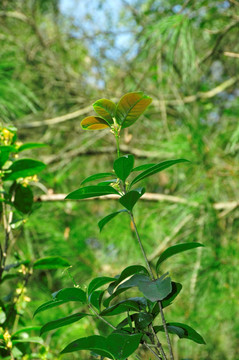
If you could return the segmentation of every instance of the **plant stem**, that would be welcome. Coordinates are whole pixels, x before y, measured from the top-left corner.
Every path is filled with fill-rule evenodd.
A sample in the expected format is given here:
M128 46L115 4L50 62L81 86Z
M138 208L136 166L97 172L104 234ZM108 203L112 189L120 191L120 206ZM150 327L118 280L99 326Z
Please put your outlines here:
M117 157L119 158L120 157L120 153L119 140L119 134L117 133L115 133L116 144L117 148Z
M96 314L96 317L105 323L113 329L116 330L118 329L115 327L110 323L106 320L94 310L94 308L89 304L88 306L90 310L94 313L95 316Z
M158 301L159 306L160 310L161 317L164 329L166 336L167 341L169 349L170 357L171 360L174 360L174 356L173 354L171 341L169 335L167 328L167 327L163 311L163 309L161 301Z
M160 350L164 360L167 360L167 357L162 346L162 344L161 344L155 331L152 324L151 324L150 328L153 334L156 341L157 345Z
M160 360L162 360L161 356L160 356L152 349L150 347L146 342L144 342L144 346L152 353L153 353L156 358Z
M155 280L153 273L148 260L142 243L137 229L133 214L132 212L129 212L131 219L136 235L138 242L140 246L141 250L142 253L147 266L149 272L152 279L153 280Z
M134 218L133 213L131 212L129 212L137 238L138 241L144 258L152 280L156 280L154 276L150 265L146 254L144 248L139 234L137 228ZM160 310L160 313L164 329L169 349L170 356L170 360L174 360L173 352L171 343L169 335L167 328L165 319L161 302L162 301L158 301L159 306ZM162 347L161 343L160 343L156 333L154 331L153 327L152 327L157 343L159 347L163 353L162 353L164 360L167 360L167 358Z

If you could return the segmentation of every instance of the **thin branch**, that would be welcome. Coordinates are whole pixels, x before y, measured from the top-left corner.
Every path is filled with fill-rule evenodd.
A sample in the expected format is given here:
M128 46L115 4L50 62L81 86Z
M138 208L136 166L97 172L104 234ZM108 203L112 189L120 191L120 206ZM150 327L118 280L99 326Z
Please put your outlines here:
M238 53L230 52L224 52L223 54L226 56L235 58L239 58L239 54Z

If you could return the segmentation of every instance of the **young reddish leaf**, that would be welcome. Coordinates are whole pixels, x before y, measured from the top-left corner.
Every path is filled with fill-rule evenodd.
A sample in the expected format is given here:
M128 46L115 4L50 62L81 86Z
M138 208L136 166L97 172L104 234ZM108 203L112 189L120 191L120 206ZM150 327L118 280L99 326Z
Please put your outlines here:
M84 130L99 130L104 129L108 127L109 127L109 125L103 118L94 116L90 116L85 118L81 121L81 125Z
M96 113L106 121L107 121L108 124L113 124L113 117L115 116L116 108L116 104L111 101L107 99L99 99L101 100L97 100L93 105L93 107Z
M152 101L152 99L144 94L143 92L133 92L125 95L121 98L117 106L116 113L115 117L118 124L122 126L122 128L125 128L131 126L140 116L146 109Z

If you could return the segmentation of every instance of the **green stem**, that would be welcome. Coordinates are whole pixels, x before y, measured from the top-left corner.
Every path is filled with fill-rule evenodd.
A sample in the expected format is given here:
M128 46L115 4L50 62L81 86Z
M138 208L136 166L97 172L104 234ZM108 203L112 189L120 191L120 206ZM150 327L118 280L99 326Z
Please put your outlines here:
M131 212L129 212L132 222L136 235L138 241L146 264L150 275L152 279L152 280L156 280L154 276L150 265L146 254L144 248L139 234L137 228L134 218L133 213ZM164 315L162 306L161 301L158 301L159 306L160 310L160 313L164 329L169 349L170 356L170 360L174 360L172 346L169 335ZM154 331L153 327L152 327L154 334L155 337L157 341L157 343L161 351L162 351L163 349L159 340L156 333ZM164 352L164 351L162 353L164 360L167 360L167 358Z
M117 150L117 157L119 158L120 157L120 153L119 140L119 134L117 133L115 133L116 144Z
M89 304L88 306L90 310L94 313L95 316L96 314L96 317L105 323L113 329L116 330L118 329L115 327L101 316L101 315L98 314L93 307Z
M154 355L158 360L162 360L162 358L152 349L150 347L146 342L144 342L144 346L153 354L154 354Z
M153 273L148 260L142 243L137 229L133 214L132 212L129 212L131 219L136 235L138 242L140 246L141 250L142 253L147 266L149 272L152 279L153 280L155 280Z

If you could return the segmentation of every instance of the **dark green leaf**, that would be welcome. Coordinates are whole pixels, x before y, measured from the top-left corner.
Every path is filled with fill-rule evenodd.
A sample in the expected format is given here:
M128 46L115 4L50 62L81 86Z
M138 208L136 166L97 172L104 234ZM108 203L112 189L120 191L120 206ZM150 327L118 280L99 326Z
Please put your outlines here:
M100 173L92 175L88 177L81 182L81 186L82 185L88 182L100 179L107 177L111 177L115 175L114 174L109 172L105 172L107 173Z
M188 162L188 160L184 159L179 159L175 160L170 160L164 161L153 166L144 171L134 178L130 185L130 187L147 177L148 177L157 173L175 164L184 162Z
M61 353L67 353L75 351L84 350L89 350L94 352L104 357L107 357L111 359L124 360L128 357L138 348L142 335L140 334L130 334L120 331L115 331L106 338L96 335L91 336L79 339L69 344Z
M15 189L15 195L13 205L14 203L15 208L25 214L30 212L32 207L33 201L33 194L31 189L30 186L25 186L21 184L16 184Z
M156 265L156 269L158 272L158 268L161 263L170 257L176 254L189 250L199 247L203 247L204 245L199 243L193 242L189 243L183 243L175 245L172 246L168 248L160 255Z
M131 172L132 168L133 170L134 162L134 156L132 155L124 155L115 160L114 163L113 167L116 174L118 178L120 178L124 183L125 181Z
M129 310L135 311L139 311L141 307L141 306L137 301L127 299L129 300L124 300L118 303L103 310L100 314L102 316L110 316L117 315L121 313L131 311Z
M90 336L76 340L72 342L64 348L61 352L61 354L68 353L81 350L88 350L93 351L99 355L103 357L107 357L111 359L114 359L114 355L108 350L107 342L106 338L96 335L92 335L94 336Z
M46 332L52 330L71 324L87 316L92 316L92 315L84 313L77 313L72 315L58 319L47 323L41 328L40 335L41 335Z
M131 126L143 113L152 101L152 99L144 94L143 92L132 92L124 95L120 100L117 106L115 115L117 123L123 127L121 128L125 128Z
M138 171L142 171L150 168L153 166L155 166L155 164L153 163L149 164L146 164L138 166L132 169L132 172Z
M98 99L93 105L95 112L105 120L106 120L109 125L113 124L113 119L115 115L116 109L116 104L111 101L107 99Z
M101 232L103 228L110 220L111 220L120 213L125 212L127 212L127 210L123 209L124 210L120 210L110 214L105 217L98 222L98 225Z
M102 299L105 292L105 290L97 290L92 292L89 298L90 303L100 311Z
M51 256L43 258L42 258L35 261L33 265L33 268L38 269L55 269L69 267L70 265L70 263L66 260L58 256Z
M150 314L145 312L141 312L137 314L134 314L132 317L135 323L135 327L140 330L143 329L149 325L153 320L153 316Z
M145 188L137 188L139 189L132 190L128 192L119 199L119 201L124 207L130 211L132 211L132 210L134 206L140 198L145 192Z
M148 276L142 275L137 275L139 274L134 275L128 280L127 280L122 284L118 287L118 289L137 286L139 290L143 293L146 298L153 302L156 301L160 300L160 301L167 297L167 296L172 290L171 280L169 276L168 278L166 273L156 280L151 280Z
M106 284L113 281L114 280L116 279L112 277L98 277L94 279L90 282L88 289L88 296L90 296L90 295L93 291Z
M115 194L119 195L119 193L113 187L109 186L100 186L94 185L96 186L87 186L74 191L67 195L65 199L84 199L93 197L102 196L110 194Z
M172 282L171 281L172 287L172 291L169 293L165 299L163 299L161 303L163 308L165 308L170 305L180 292L182 288L182 286L180 283ZM153 307L152 311L151 312L154 317L156 317L159 313L160 311L158 303L156 303Z
M133 265L124 269L114 282L111 284L110 285L108 289L109 294L111 294L112 295L114 290L116 286L122 282L124 280L132 275L142 273L148 275L148 271L147 270L144 266L138 265Z
M180 338L184 338L189 339L199 344L206 344L204 340L201 335L194 330L194 329L189 326L185 324L174 322L169 322L171 323L167 323L167 328L170 333L177 334ZM156 326L154 328L156 332L160 331L164 331L163 326Z
M58 291L52 294L53 298L53 299L57 300L70 301L79 301L85 303L86 303L86 294L82 289L74 287L75 288L65 288Z
M26 150L37 148L47 147L46 146L48 145L41 143L26 143L22 145L18 148L18 152L20 152Z
M46 166L45 164L39 161L34 160L30 159L19 159L21 160L17 160L6 170L10 170L10 173L6 173L4 177L4 180L15 180L19 178L24 178L26 177L35 175L42 171Z

